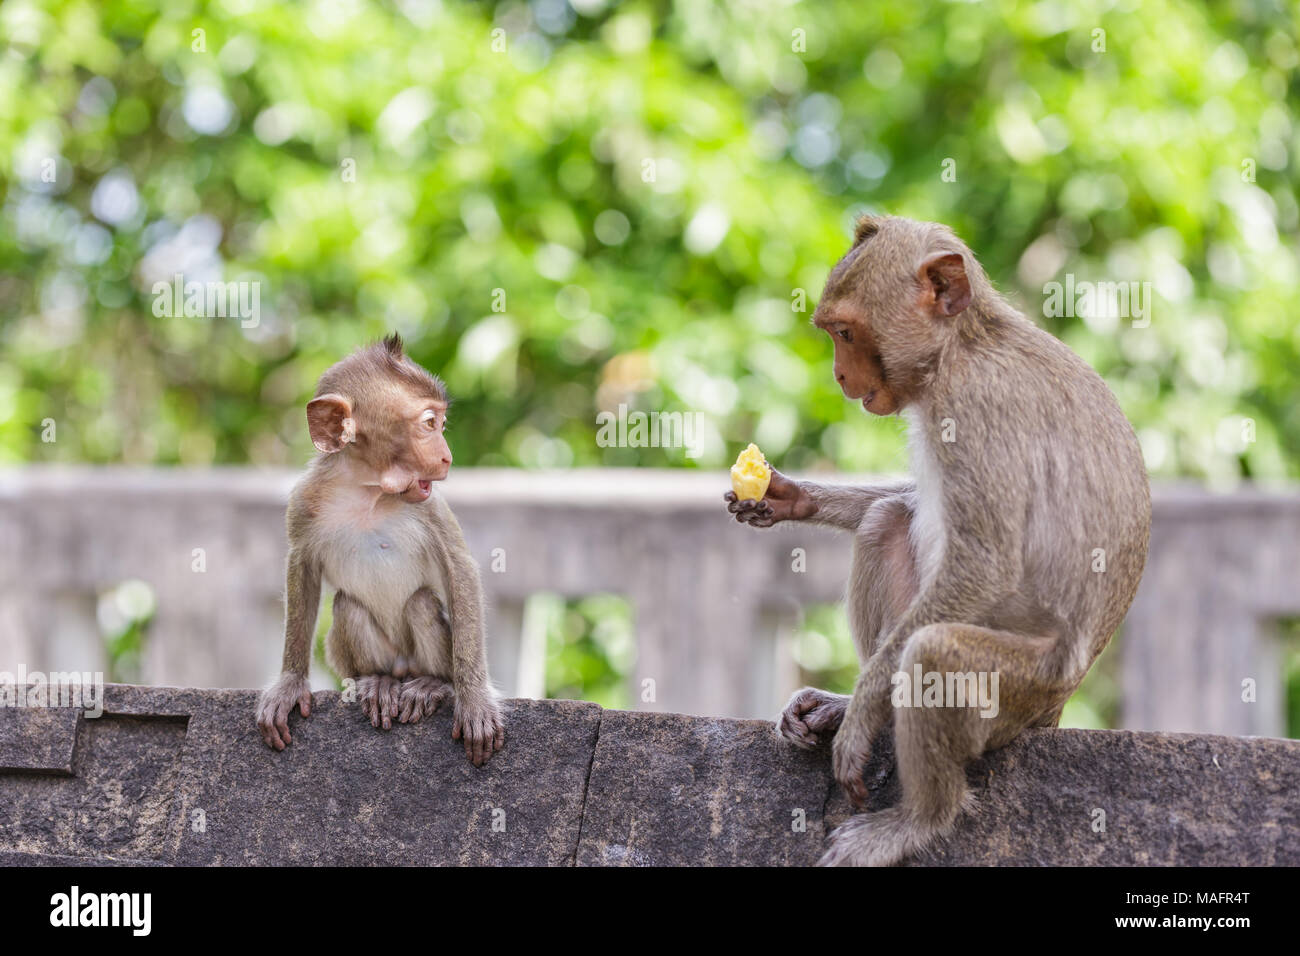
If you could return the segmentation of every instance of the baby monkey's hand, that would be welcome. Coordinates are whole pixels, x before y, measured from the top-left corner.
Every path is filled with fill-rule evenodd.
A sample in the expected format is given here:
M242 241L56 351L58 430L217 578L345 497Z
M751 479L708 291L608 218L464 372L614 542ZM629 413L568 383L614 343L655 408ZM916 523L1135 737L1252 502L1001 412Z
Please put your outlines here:
M738 522L761 528L769 527L778 522L788 520L805 520L817 512L816 506L804 492L800 483L786 477L773 468L767 490L762 500L739 499L734 491L728 491L724 496L729 512L733 514Z

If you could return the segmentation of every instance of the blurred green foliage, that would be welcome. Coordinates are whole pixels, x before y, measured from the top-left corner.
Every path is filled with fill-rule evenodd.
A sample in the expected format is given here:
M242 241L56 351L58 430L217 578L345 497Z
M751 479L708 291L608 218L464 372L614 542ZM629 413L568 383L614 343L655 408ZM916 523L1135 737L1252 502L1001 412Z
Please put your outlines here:
M558 595L532 595L529 608L546 616L541 623L546 635L545 697L589 700L611 709L636 709L629 691L629 680L634 671L636 652L633 615L627 599L617 595L595 595L568 602Z
M751 437L783 468L899 469L903 463L897 422L871 420L843 401L829 374L830 349L792 306L803 289L809 312L858 212L868 208L948 222L973 245L997 283L1103 372L1140 430L1152 472L1216 480L1300 475L1297 293L1297 39L1293 8L1270 2L971 3L601 2L476 3L428 0L296 3L9 0L0 7L0 461L300 464L310 453L301 408L322 368L358 344L398 328L417 358L446 376L456 397L453 444L462 465L723 464ZM1042 318L1043 283L1069 272L1081 279L1151 281L1157 296L1149 329L1122 321ZM710 424L701 458L687 461L680 450L598 448L594 415L621 402L643 409L704 411ZM175 275L259 282L261 319L155 317L152 287ZM42 441L45 420L56 423L57 441Z

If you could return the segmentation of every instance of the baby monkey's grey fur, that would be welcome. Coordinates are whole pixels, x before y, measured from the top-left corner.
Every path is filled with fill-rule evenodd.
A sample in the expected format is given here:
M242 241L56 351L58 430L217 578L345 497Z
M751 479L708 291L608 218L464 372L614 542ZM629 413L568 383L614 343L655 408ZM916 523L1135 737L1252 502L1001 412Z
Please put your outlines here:
M327 658L336 675L356 680L361 706L375 727L418 721L454 698L453 738L461 739L473 764L482 766L504 743L504 727L496 695L488 680L481 581L456 518L433 485L447 476L453 458L444 436L448 400L442 382L405 356L396 335L343 359L325 372L306 411L311 437L320 453L291 492L287 516L289 548L286 578L286 614L283 674L259 701L257 721L266 744L280 751L291 742L288 717L296 705L307 718L311 702L308 668L323 579L336 588L332 622L326 641Z
M1134 432L1103 380L1066 346L1021 315L995 291L971 251L945 226L891 217L861 219L851 249L832 271L813 319L835 342L835 375L846 394L879 415L899 411L907 419L913 480L860 487L832 486L775 475L762 502L727 500L738 520L762 528L781 520L807 520L847 530L855 536L848 600L849 620L863 668L849 698L808 687L794 695L777 724L781 735L807 748L833 734L834 775L858 806L866 801L863 771L875 735L892 719L902 790L898 807L855 815L833 833L823 864L888 866L947 834L970 799L964 769L979 754L1005 745L1025 728L1056 726L1063 706L1120 624L1138 587L1148 548L1150 509L1148 477ZM891 676L919 664L923 673L999 673L998 715L982 717L978 707L893 707Z

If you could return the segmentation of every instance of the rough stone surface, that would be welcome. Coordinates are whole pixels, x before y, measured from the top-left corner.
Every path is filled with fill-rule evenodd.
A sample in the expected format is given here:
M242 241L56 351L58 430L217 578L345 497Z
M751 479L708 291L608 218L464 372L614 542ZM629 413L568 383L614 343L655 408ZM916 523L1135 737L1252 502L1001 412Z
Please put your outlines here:
M69 710L0 710L0 865L478 864L513 865L804 865L817 861L829 829L847 817L848 805L830 776L830 751L802 752L777 739L767 722L605 711L591 703L511 700L506 748L483 769L473 769L450 736L450 713L387 732L376 730L336 693L317 693L311 719L293 718L293 746L279 754L263 746L252 719L256 692L108 686L104 716L92 720ZM970 768L978 805L946 843L909 862L914 865L1185 864L1300 865L1300 741L1105 731L1042 730L1029 733ZM889 740L882 737L867 772L873 810L893 804L900 793Z
M75 710L60 708L33 709L14 707L0 707L0 771L27 771L71 775L78 714Z
M823 812L832 783L825 754L804 751L778 741L769 722L606 711L603 715L589 786L578 864L586 865L721 865L743 863L782 865L815 863L824 839ZM795 821L803 822L803 831L796 831Z

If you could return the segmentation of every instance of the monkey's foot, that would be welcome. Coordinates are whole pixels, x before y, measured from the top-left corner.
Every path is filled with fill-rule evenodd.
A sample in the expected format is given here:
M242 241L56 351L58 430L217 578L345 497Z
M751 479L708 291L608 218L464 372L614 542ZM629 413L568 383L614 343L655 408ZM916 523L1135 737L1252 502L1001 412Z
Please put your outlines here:
M890 866L909 856L926 845L935 834L932 829L912 820L902 807L894 807L877 812L857 814L838 827L831 836L829 847L818 863L819 866Z
M974 794L964 788L962 793L952 795L951 801L938 819L923 819L910 812L902 804L877 812L855 814L836 829L830 838L829 847L819 861L818 866L891 866L945 838L949 834L960 817L971 812L977 806Z
M842 724L849 697L809 687L796 691L777 720L776 728L779 735L797 746L807 749L812 749L834 734Z
M398 719L402 723L416 723L423 717L435 714L441 705L452 698L454 691L451 683L441 678L430 676L421 676L404 681L401 685L399 697L400 714Z
M401 682L388 675L370 675L359 679L358 684L359 701L365 714L375 728L391 729L393 719L398 717Z

